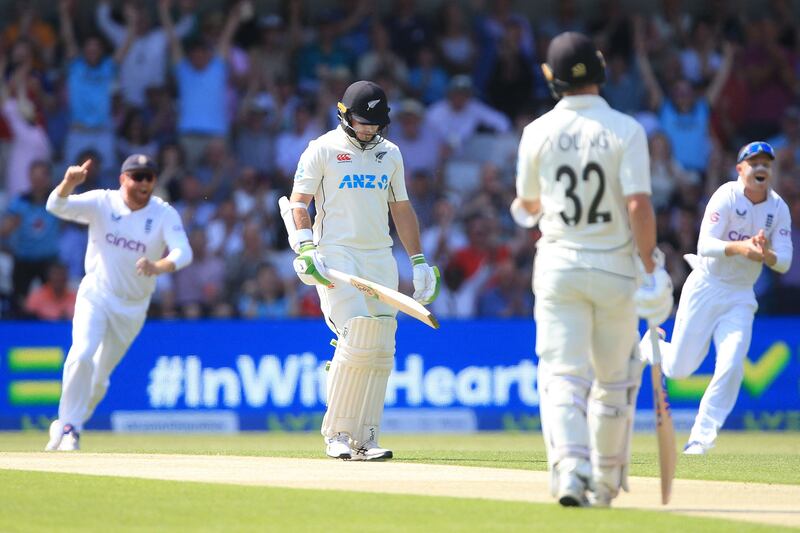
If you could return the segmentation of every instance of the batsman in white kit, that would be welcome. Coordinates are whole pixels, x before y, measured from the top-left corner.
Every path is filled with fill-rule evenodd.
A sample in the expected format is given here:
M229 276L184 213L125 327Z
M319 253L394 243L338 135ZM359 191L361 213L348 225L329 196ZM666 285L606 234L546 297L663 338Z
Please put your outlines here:
M660 341L663 371L666 376L677 379L689 376L696 371L707 355L712 339L716 350L716 359L713 377L704 394L684 453L690 455L702 455L713 447L719 431L735 404L744 374L744 362L751 342L753 318L758 306L753 287L764 265L782 274L789 269L792 259L791 220L788 205L770 186L775 155L773 148L765 142L752 142L741 148L737 160L738 179L724 184L713 194L705 210L697 246L698 255L688 254L684 257L693 269L684 286L677 311L671 342ZM641 345L643 357L653 358L649 342L644 339Z
M328 456L341 459L378 460L392 458L392 451L379 446L378 441L388 379L394 364L396 321L394 308L375 299L368 298L353 286L340 283L333 284L326 273L327 268L358 276L396 290L398 286L398 271L392 252L388 216L390 211L400 239L413 265L414 299L426 306L438 296L440 281L438 269L429 265L421 252L418 221L406 191L402 156L397 146L382 136L390 120L386 95L378 84L361 80L349 86L338 104L339 126L311 142L300 158L290 199L282 198L280 204L291 247L299 254L293 265L303 283L316 285L326 323L337 336L336 348L327 376L327 409L321 428ZM312 229L308 207L313 198L316 213Z
M72 194L75 188L85 180L91 159L80 166L69 166L61 183L49 194L47 210L60 218L88 225L89 239L85 261L86 274L79 286L73 321L72 344L65 362L58 418L50 426L50 438L45 450L75 451L79 449L79 437L84 425L107 392L110 375L142 328L156 282L155 276L182 268L192 261L192 253L180 217L172 206L152 194L157 176L157 167L152 159L145 155L135 154L127 158L121 167L120 188L116 190L94 190L79 194Z
M650 198L649 158L645 131L634 119L610 108L598 91L605 78L604 58L588 37L569 31L552 39L542 69L555 97L561 99L554 108L525 127L519 146L515 198L510 210L517 224L531 228L538 222L542 235L537 244L533 281L535 297L536 345L541 422L551 476L551 492L562 506L608 506L621 487L628 491L627 476L635 405L643 367L638 352L638 316L655 326L668 318L673 306L672 284L656 245L655 217Z

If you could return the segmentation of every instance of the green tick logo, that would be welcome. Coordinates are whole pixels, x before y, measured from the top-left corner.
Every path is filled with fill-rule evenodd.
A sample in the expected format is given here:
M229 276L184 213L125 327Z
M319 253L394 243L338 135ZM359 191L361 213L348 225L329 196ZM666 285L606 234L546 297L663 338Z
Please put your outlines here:
M746 358L744 362L744 371L743 386L752 397L757 398L764 393L783 371L790 361L791 353L789 346L784 342L780 341L771 345L755 363ZM699 374L680 380L667 379L667 387L669 396L674 400L681 400L686 401L699 400L702 396L713 376L712 374Z
M14 347L9 350L7 359L8 369L11 374L18 373L42 373L47 375L41 379L15 379L10 381L8 387L8 395L9 403L14 406L33 406L54 405L58 404L61 391L61 381L60 376L65 357L63 349L59 347Z

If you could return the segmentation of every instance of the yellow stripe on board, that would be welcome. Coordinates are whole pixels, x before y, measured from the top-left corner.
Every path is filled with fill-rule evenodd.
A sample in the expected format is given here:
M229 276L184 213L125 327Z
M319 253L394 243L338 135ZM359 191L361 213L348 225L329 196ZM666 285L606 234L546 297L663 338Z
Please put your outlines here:
M49 405L58 404L61 392L61 381L57 380L20 380L9 383L8 393L9 403L16 406L45 405Z
M56 371L62 368L65 357L62 347L54 347L16 347L9 350L8 355L8 366L11 371Z

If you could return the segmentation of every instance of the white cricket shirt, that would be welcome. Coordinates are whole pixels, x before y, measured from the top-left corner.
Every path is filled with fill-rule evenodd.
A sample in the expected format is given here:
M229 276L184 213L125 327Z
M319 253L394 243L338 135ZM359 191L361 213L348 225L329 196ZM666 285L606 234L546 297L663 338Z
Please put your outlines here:
M747 240L763 229L768 240L777 257L777 262L772 268L779 272L787 271L792 261L791 218L788 206L778 194L770 189L766 200L754 205L744 194L744 183L739 179L724 184L713 194L706 208L701 226L698 242L698 254L701 258L700 269L713 279L740 286L752 286L760 275L762 268L762 263L750 260L740 255L726 256L724 250L727 242Z
M564 96L553 109L526 126L520 142L517 165L516 189L519 199L540 200L543 214L539 224L542 235L538 246L555 246L567 249L618 253L631 255L634 249L625 196L637 193L651 193L648 147L645 132L641 125L629 116L612 109L602 97L593 95Z
M156 277L139 275L136 271L136 262L143 256L154 262L162 258L166 249L180 249L179 260L175 260L177 269L187 265L191 258L192 254L182 222L176 210L160 198L152 196L147 206L132 212L124 203L119 190L95 190L62 198L54 190L47 200L47 210L60 218L88 225L89 236L85 262L86 276L82 283L90 283L98 294L109 294L126 301L141 301L149 298L155 289Z
M301 157L295 174L293 192L314 194L316 213L313 227L314 233L314 242L321 246L328 245L339 245L362 249L377 249L390 247L392 243L388 221L389 203L408 200L405 184L403 159L396 145L384 139L371 149L363 150L347 135L341 127L337 127L309 143Z

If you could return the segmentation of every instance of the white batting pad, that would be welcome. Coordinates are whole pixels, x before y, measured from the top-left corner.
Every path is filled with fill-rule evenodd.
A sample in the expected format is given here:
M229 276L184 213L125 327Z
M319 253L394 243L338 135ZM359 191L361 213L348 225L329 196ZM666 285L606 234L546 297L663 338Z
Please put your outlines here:
M586 415L587 399L591 385L590 381L578 376L555 375L550 372L545 361L540 360L538 371L538 386L542 429L547 451L548 462L551 473L551 490L555 496L556 488L556 471L574 471L587 478L590 470L589 461L590 456L589 445L590 441Z
M340 432L349 433L355 447L372 438L377 441L388 379L392 369L395 346L396 319L389 317L368 317L360 316L349 319L342 330L327 378L327 396L328 408L323 420L321 432L323 436L330 437Z
M624 381L613 383L595 382L589 402L588 415L592 444L592 456L593 478L595 483L601 483L608 488L612 497L617 495L620 487L628 492L627 476L631 450L632 428L634 419L636 400L641 381L643 363L635 353L628 361L628 378Z

